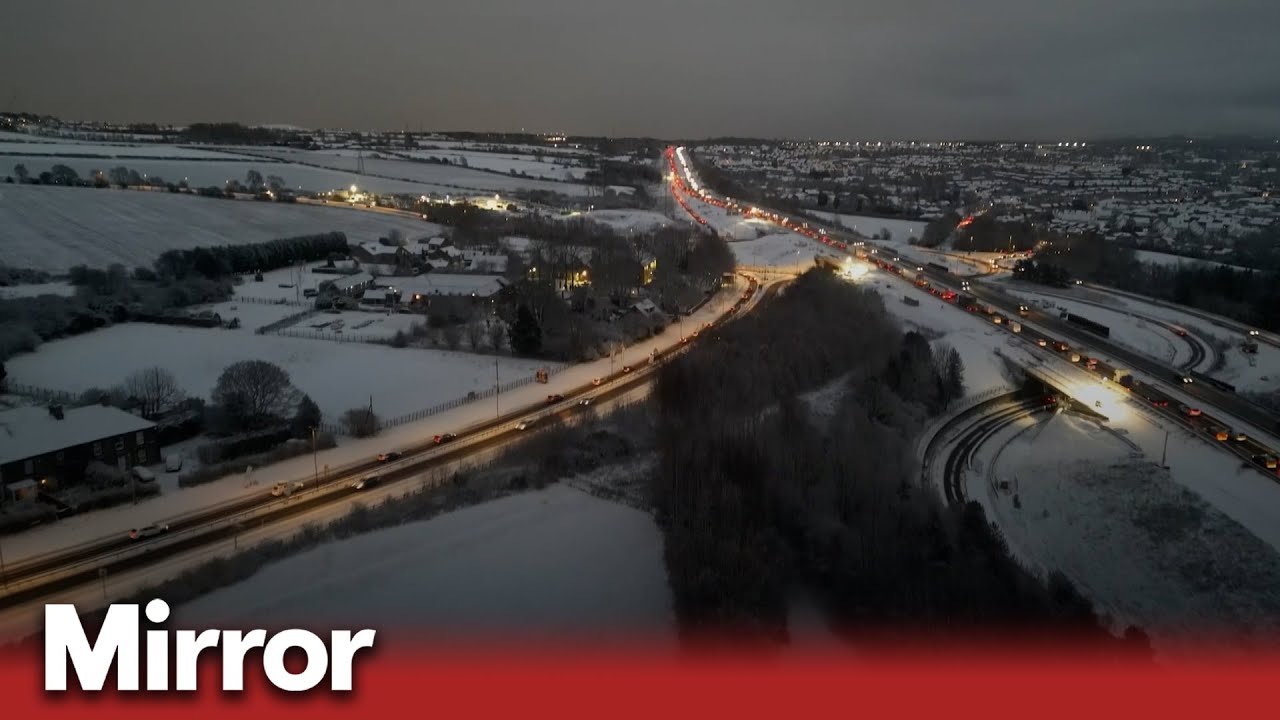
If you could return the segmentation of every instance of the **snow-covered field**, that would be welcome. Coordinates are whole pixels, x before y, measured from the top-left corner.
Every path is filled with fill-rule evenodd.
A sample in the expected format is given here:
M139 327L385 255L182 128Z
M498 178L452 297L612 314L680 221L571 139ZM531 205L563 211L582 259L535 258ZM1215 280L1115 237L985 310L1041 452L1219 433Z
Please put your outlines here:
M363 161L365 171L370 176L358 176L350 182L375 191L373 175L447 188L436 192L456 192L460 189L493 192L511 191L516 189L545 190L570 195L587 195L591 189L587 185L510 177L452 165L370 157L366 152ZM273 148L262 148L254 153L288 162L314 165L354 175L360 161L354 152L324 150L314 151ZM286 175L285 179L292 185L293 181Z
M288 187L304 192L317 192L343 189L354 185L374 193L429 194L443 195L458 192L458 188L421 182L382 178L354 173L354 158L349 169L334 170L322 167L311 167L258 157L242 160L190 160L132 159L124 160L23 155L4 157L5 163L24 164L34 176L56 164L62 164L72 168L82 177L89 177L94 170L108 171L111 167L124 166L151 177L158 176L168 182L186 181L193 187L222 187L230 180L244 181L248 171L256 170L264 176L279 175ZM11 173L12 164L3 174ZM488 175L468 170L474 175ZM3 185L5 191L13 186ZM491 176L502 182L502 177Z
M331 543L278 563L239 584L215 591L176 611L177 622L213 627L249 622L255 627L368 627L372 617L378 627L470 640L565 637L606 639L616 635L641 636L647 641L674 644L674 616L664 568L661 532L648 514L558 484L545 490L514 495L419 522Z
M9 155L36 155L85 157L92 156L97 159L172 158L215 159L233 160L246 159L242 155L194 147L170 145L82 142L59 140L52 142L13 142L0 137L0 175L11 175L11 166L5 161ZM45 160L55 165L61 161L54 159ZM34 176L39 172L28 166Z
M438 226L402 216L338 208L266 202L221 200L162 192L34 186L0 185L0 254L6 264L58 272L80 263L99 268L118 262L130 267L149 264L167 249L259 242L277 238L331 231L345 231L350 242L374 241L396 228L411 238L432 234Z
M1134 250L1137 260L1147 263L1169 267L1183 266L1192 267L1225 267L1240 270L1248 269L1240 266L1236 266L1209 260L1199 259L1159 252L1142 250Z
M796 233L784 232L767 235L753 240L747 240L728 243L739 265L751 267L768 267L801 272L813 267L816 256L824 256L836 258L843 256L839 253Z
M579 165L571 164L553 157L544 162L532 155L484 152L471 150L412 150L397 152L414 158L446 160L459 166L505 173L524 173L533 178L548 178L553 180L569 182L580 181L586 177L588 168Z
M223 368L240 360L267 360L288 371L294 385L314 399L325 414L326 422L335 422L347 408L368 406L372 398L374 411L385 419L424 409L494 386L495 357L467 353L384 346L253 334L253 324L244 320L240 330L192 328L136 323L118 325L76 337L43 344L34 352L14 357L5 363L12 382L73 392L117 385L132 371L159 364L172 372L187 394L207 398ZM503 383L532 375L546 363L501 357L499 373ZM254 306L240 305L243 312L284 312L280 306Z
M36 297L42 295L48 295L71 296L75 294L75 287L66 282L51 282L9 286L0 286L0 298Z
M881 234L887 229L890 234L889 241L907 244L910 238L921 238L928 222L897 219L890 219L825 212L814 212L813 214L833 224L858 233L866 237L870 237Z
M1219 639L1221 633L1274 639L1280 623L1280 486L1251 470L1243 469L1228 455L1172 426L1165 471L1160 465L1166 430L1144 411L1122 414L1109 428L1072 415L1060 414L1039 423L1026 422L989 442L967 477L970 496L982 502L1009 540L1011 550L1034 568L1063 571L1116 622L1144 626L1162 652L1176 652L1181 643L1196 639Z
M585 219L607 225L619 232L630 232L643 233L672 225L673 221L667 216L657 212L644 210L606 209L608 210L596 210L579 214Z

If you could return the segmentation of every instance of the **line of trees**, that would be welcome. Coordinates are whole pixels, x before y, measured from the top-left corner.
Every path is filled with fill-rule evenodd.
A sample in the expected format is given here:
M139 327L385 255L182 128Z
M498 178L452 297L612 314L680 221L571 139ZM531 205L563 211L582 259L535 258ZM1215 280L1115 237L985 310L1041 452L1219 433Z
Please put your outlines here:
M932 347L919 333L903 333L891 323L879 295L838 281L829 271L815 268L769 305L730 325L662 370L655 390L660 464L651 481L654 503L665 540L664 554L682 635L690 641L731 637L771 643L785 637L789 591L798 585L818 590L841 630L867 638L872 631L898 635L1026 625L1035 628L1077 631L1090 639L1108 639L1089 603L1058 575L1047 586L1015 564L978 505L943 507L935 491L919 485L913 440L929 417L963 392L963 365L952 349ZM826 420L814 413L801 395L837 380L843 393Z
M348 251L347 237L341 231L320 234L283 238L252 244L174 249L163 252L154 265L158 274L180 278L197 275L209 278L221 278L229 275L267 271L305 262L323 260L334 254L345 255Z

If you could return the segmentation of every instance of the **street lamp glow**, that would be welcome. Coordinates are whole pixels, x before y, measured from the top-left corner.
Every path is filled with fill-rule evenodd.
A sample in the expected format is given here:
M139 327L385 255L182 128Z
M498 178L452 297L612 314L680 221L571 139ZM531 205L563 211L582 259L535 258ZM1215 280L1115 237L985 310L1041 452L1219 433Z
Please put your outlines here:
M351 193L356 193L358 189L357 190L357 186L353 184L354 185L351 185L349 189Z

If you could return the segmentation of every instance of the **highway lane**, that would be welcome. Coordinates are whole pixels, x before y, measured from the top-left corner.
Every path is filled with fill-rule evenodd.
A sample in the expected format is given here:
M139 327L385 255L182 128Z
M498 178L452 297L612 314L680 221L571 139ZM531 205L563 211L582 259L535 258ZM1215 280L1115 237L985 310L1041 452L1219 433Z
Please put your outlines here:
M391 483L493 448L519 437L518 422L523 419L541 420L556 413L566 418L583 410L576 401L590 394L594 403L610 400L650 380L654 368L685 351L690 345L682 342L657 353L652 360L609 376L599 386L587 385L566 393L563 400L551 405L527 407L460 431L456 440L441 446L429 441L403 450L404 458L388 463L366 461L338 468L317 483L310 476L303 481L305 489L287 498L273 497L267 489L261 495L243 498L172 521L168 535L143 541L109 538L6 568L6 593L0 600L0 608L29 601L38 596L96 580L103 569L112 574L161 561L196 548L231 538L247 521L260 525L279 521L327 505L352 498L351 481L375 472ZM773 297L784 283L775 282L763 287L755 277L748 277L748 288L730 310L713 322L704 339L715 339L714 329Z
M1001 407L983 416L981 420L966 430L948 456L944 467L943 478L944 493L948 504L964 504L963 472L968 466L975 451L992 436L1014 422L1041 412L1050 412L1057 409L1057 404L1047 403L1040 397L1021 401L1011 406Z

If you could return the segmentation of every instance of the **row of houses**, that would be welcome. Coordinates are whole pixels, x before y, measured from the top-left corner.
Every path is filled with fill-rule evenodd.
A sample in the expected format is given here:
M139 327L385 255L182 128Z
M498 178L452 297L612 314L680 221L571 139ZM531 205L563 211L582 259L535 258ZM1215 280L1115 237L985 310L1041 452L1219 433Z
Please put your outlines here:
M95 405L73 408L55 404L46 407L22 407L0 411L0 502L13 502L34 497L40 492L81 482L89 464L96 461L123 471L160 462L160 450L157 438L156 424L114 407Z

